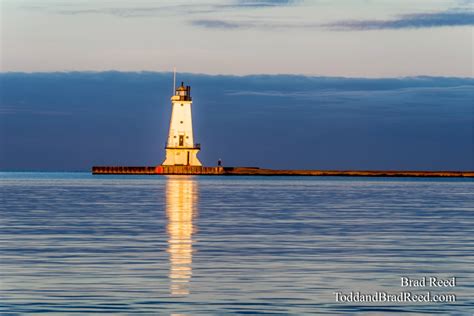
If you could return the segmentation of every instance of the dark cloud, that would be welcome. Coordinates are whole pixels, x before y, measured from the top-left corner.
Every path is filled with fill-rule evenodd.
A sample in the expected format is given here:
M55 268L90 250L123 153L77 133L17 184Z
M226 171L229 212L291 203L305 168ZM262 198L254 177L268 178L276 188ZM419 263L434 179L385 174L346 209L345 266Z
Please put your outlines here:
M358 31L371 30L424 28L474 25L474 13L469 5L473 1L462 1L459 5L462 9L443 12L421 13L402 15L394 19L382 20L349 20L326 23L295 21L282 22L265 19L228 20L209 18L195 19L189 22L196 26L212 29L231 29L250 28L273 29L306 29L315 28L336 31ZM90 8L70 5L54 7L36 5L32 6L24 6L25 9L34 10L40 10L68 15L101 14L125 18L178 15L193 15L223 12L238 9L266 8L296 5L303 3L299 0L236 0L227 3L217 4L186 4L140 7L118 7Z
M352 97L359 98L367 95L376 96L382 96L409 94L436 93L445 94L451 92L463 92L469 94L471 88L473 87L469 85L462 85L460 86L436 87L413 87L407 88L399 87L395 88L391 87L387 87L387 89L363 90L351 90L349 87L343 91L335 89L324 89L309 91L271 91L273 90L254 91L246 90L228 91L226 95L235 96L254 96L277 97L284 97L298 99L316 99L324 97Z
M173 5L171 6L136 7L119 7L84 9L78 8L56 9L52 12L60 14L69 15L96 14L102 14L125 18L134 18L156 16L166 16L171 14L175 15L182 14L192 14L213 12L213 9L207 6L201 5Z
M269 29L273 30L280 29L305 28L318 28L321 26L318 24L290 23L266 20L232 20L210 19L199 19L195 20L191 20L191 24L197 26L212 29L246 29L250 28Z
M193 5L190 4L186 5L177 5L138 7L97 7L92 8L80 6L34 6L24 6L23 9L32 10L65 15L84 15L95 14L108 15L123 18L135 18L161 16L207 13L214 12L216 8L206 5Z
M392 20L352 20L321 24L322 23L289 22L285 22L266 20L228 20L212 19L194 20L190 22L194 25L212 29L242 29L249 28L272 29L325 29L333 31L361 31L372 30L395 29L404 29L425 28L455 26L461 26L474 25L474 12L455 12L449 11L447 12L415 14L404 15Z
M72 15L95 14L102 14L115 16L120 17L139 17L154 16L160 14L164 14L164 8L158 7L150 7L146 8L113 8L91 9L63 9L55 11L55 13L67 15Z
M228 29L241 28L242 26L241 24L232 22L228 22L220 20L214 20L205 19L201 20L195 20L191 22L193 25L207 28L218 29Z
M201 159L206 164L213 164L221 157L227 165L253 165L276 168L366 169L474 169L472 104L474 104L474 79L425 77L376 79L313 77L289 75L215 76L181 73L177 78L192 86L194 104L193 110L196 141L202 144ZM69 73L0 73L0 170L86 170L96 164L151 165L158 164L162 161L170 114L171 73L135 72L73 72Z
M218 4L184 4L141 7L120 7L86 8L78 6L67 6L49 7L38 5L23 6L24 9L35 10L40 10L67 15L98 14L108 15L125 18L144 17L166 15L214 13L216 12L234 9L252 9L294 5L300 2L296 0L237 0L226 3Z
M353 31L368 30L395 29L404 29L427 28L453 26L463 26L474 25L474 12L455 12L450 11L446 12L413 14L403 15L396 19L390 20L356 20L342 21L321 25L332 30L355 30Z
M301 1L291 0L239 0L232 6L241 7L270 7L285 6L294 5L300 2Z

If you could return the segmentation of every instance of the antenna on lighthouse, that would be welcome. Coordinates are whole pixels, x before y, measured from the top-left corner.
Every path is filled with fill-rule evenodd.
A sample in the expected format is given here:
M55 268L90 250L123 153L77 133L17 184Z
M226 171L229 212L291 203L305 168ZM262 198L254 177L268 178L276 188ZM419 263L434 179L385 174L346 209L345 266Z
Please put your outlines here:
M174 73L173 80L173 96L176 92L175 93L176 89L176 67L173 68Z

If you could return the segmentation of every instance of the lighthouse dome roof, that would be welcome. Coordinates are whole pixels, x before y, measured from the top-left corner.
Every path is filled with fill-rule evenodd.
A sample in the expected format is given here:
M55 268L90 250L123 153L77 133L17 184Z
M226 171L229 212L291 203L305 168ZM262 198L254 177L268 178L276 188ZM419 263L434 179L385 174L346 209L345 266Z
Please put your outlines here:
M180 86L175 90L178 91L187 91L189 88L185 86L184 87L184 82L181 82L181 86Z

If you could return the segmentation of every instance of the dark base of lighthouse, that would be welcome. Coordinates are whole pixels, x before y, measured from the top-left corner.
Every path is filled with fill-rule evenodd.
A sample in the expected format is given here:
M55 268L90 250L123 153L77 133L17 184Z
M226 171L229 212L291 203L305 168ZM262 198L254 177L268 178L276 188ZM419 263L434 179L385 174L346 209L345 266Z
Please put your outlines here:
M342 176L365 177L474 177L474 171L382 171L338 170L283 170L265 169L246 167L213 167L191 166L160 166L153 167L115 166L94 166L92 169L92 174L99 175L115 174L122 175L232 175L255 176Z

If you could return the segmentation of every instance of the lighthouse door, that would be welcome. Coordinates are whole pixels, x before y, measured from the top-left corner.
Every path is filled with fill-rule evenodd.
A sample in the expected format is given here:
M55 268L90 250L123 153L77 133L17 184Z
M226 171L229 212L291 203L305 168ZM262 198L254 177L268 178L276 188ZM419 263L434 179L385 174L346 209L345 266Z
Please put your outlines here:
M184 146L184 135L180 135L179 138L179 146Z

